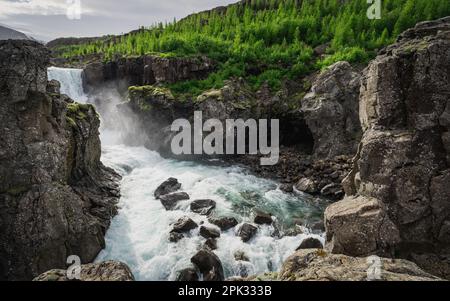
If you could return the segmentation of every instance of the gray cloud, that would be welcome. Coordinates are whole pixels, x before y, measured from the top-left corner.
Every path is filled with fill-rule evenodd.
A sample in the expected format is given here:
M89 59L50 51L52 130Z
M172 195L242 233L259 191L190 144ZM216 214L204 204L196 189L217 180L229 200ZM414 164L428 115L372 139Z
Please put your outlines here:
M47 41L59 37L77 37L96 36L108 34L118 34L128 32L141 26L148 26L156 22L172 21L174 17L179 19L189 14L211 8L237 2L237 0L168 0L164 1L148 0L130 0L126 1L112 0L81 0L82 8L81 20L70 20L66 15L68 5L66 0L0 0L0 22L31 35L38 39Z

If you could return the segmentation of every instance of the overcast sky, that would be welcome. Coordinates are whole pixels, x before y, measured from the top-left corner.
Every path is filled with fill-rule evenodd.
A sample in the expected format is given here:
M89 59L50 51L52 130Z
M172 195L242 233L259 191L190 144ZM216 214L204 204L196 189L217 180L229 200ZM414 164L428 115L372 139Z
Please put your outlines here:
M142 26L147 26L157 22L171 21L175 18L179 19L191 13L200 11L237 2L237 0L0 0L0 24L5 25L23 32L41 40L47 41L60 37L83 37L125 33ZM81 15L78 14L78 7L77 2L81 3Z

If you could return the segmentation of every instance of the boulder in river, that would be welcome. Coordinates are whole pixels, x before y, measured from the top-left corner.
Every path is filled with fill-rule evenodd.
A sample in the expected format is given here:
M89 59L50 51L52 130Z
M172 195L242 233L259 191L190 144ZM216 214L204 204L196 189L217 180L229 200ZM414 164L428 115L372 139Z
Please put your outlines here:
M240 250L239 250L234 253L234 257L236 261L244 261L248 262L250 261L248 257L245 253L246 252L244 252Z
M308 178L303 178L299 180L295 186L296 189L302 192L303 192L311 194L315 194L319 191L317 191L317 186L314 181Z
M200 228L200 235L205 238L207 239L212 238L216 238L220 237L220 231L213 228L202 226Z
M219 227L222 231L226 231L238 225L238 221L233 217L222 217L216 218L218 217L212 217L214 218L209 218L208 220L210 223L215 225Z
M179 241L184 238L184 235L181 233L175 232L171 232L169 235L169 241L173 243L175 243Z
M188 194L184 192L174 192L176 193L172 193L160 196L160 200L162 204L165 208L167 210L173 210L176 206L179 201L185 200L189 200L189 198L190 198Z
M303 240L300 245L296 250L307 249L323 249L323 246L319 239L311 237L308 237Z
M201 249L191 258L191 262L199 269L203 276L205 281L224 281L224 273L222 265L220 260L211 250Z
M272 216L269 214L259 211L258 210L255 214L254 222L260 225L267 224L269 225L273 223Z
M208 215L214 210L216 206L216 202L212 200L208 199L205 199L201 200L195 200L195 201L191 203L190 208L192 212L197 213L201 215Z
M208 238L205 243L204 245L205 247L210 249L211 250L216 250L217 248L217 240L214 238Z
M155 190L154 195L156 199L159 199L162 195L166 195L175 192L181 188L181 183L179 183L177 179L173 178L169 178L169 179L165 181Z
M189 282L199 281L199 278L196 269L192 267L181 270L181 271L178 272L176 279L176 281L180 281Z
M171 232L181 233L188 232L198 227L197 222L196 224L193 220L186 216L185 216L181 218L174 224L172 229Z
M247 223L244 223L239 229L237 235L241 238L243 242L247 242L251 240L257 232L257 227Z

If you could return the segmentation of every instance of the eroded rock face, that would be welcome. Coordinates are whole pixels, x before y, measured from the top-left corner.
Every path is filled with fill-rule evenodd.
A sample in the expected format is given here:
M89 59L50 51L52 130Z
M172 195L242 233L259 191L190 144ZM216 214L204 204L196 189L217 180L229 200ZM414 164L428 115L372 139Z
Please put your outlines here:
M450 17L436 21L420 23L400 36L397 43L385 49L365 70L361 88L360 115L364 133L352 171L343 182L347 195L357 195L327 209L326 216L328 246L335 252L360 255L377 253L386 254L392 249L406 257L410 252L450 254L450 231L449 150L448 144L450 99L449 95L450 77ZM372 237L363 237L362 232Z
M100 160L99 120L94 108L89 105L80 105L60 94L58 85L54 83L47 84L48 51L40 44L30 41L10 41L0 41L0 119L3 125L0 130L0 230L0 279L21 280L29 280L45 271L56 268L64 268L68 255L78 255L83 263L92 262L104 245L104 235L111 219L117 212L116 205L119 195L117 182L119 177L115 172L103 166Z
M135 281L134 277L129 267L125 264L120 262L114 261L106 261L106 262L87 264L81 266L80 279L77 279L77 281ZM44 273L32 280L34 281L71 281L67 276L67 270L55 269Z
M101 86L105 83L112 81L125 81L125 88L132 85L151 85L161 83L173 83L178 81L203 78L213 71L215 67L214 62L205 56L194 58L164 58L156 56L141 56L143 57L119 58L105 64L100 62L97 62L87 65L84 70L84 83L87 90L91 90Z
M364 281L371 280L394 281L438 281L440 279L425 272L413 263L405 260L397 260L380 258L379 275L370 275L370 269L374 262L368 258L359 258L342 255L329 254L321 250L313 250L311 249L298 251L286 260L278 276L275 280L290 281Z
M314 82L310 92L304 98L301 103L301 109L304 114L304 118L314 138L314 156L317 158L331 158L341 155L353 155L361 136L361 128L358 116L358 107L360 83L361 75L353 69L348 62L338 62L328 68L317 77Z

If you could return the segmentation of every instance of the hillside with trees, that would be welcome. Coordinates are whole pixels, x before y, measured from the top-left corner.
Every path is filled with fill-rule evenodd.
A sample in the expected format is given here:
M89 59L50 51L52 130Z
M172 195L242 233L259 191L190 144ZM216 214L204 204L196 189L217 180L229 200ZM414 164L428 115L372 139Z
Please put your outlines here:
M205 55L218 62L218 70L205 79L183 82L170 86L175 93L187 93L196 95L207 89L221 87L226 79L233 77L243 77L256 89L266 81L275 89L279 88L283 79L296 79L328 66L342 59L357 64L365 64L376 55L377 50L393 42L402 31L413 26L418 22L450 15L450 6L447 0L382 0L381 19L370 20L367 16L368 5L366 0L246 0L238 3L189 16L179 21L155 24L147 28L142 28L126 35L92 41L88 43L59 47L58 52L65 58L82 57L95 54L99 55L106 61L121 56L139 56L147 54L155 54L163 56L192 56ZM326 53L318 55L313 49L323 45Z

